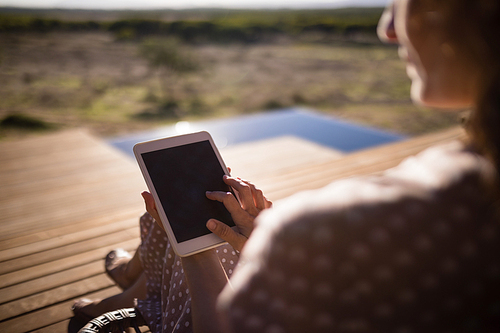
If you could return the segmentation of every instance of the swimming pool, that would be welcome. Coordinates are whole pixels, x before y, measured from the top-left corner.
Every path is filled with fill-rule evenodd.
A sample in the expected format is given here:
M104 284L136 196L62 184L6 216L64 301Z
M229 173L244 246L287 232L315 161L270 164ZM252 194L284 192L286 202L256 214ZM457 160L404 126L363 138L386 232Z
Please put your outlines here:
M239 116L227 119L222 119L194 122L179 122L175 125L167 126L152 131L108 139L109 143L128 154L133 156L132 148L136 143L190 132L207 131L212 135L216 144L220 149L235 144L289 135L294 136L347 153L405 139L403 136L368 127L357 125L303 108L290 108L280 110L248 115Z

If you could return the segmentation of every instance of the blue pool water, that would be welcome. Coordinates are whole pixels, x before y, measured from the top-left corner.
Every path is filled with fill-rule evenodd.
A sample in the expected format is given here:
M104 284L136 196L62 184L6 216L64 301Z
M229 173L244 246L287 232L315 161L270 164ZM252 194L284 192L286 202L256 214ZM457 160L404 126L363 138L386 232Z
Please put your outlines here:
M219 148L234 144L288 135L294 136L347 153L362 149L405 139L405 137L380 130L354 124L343 121L302 108L290 108L277 111L242 116L226 119L195 122L180 122L174 125L143 133L114 138L108 140L112 145L133 156L132 148L136 143L190 132L207 131L212 135L216 144Z

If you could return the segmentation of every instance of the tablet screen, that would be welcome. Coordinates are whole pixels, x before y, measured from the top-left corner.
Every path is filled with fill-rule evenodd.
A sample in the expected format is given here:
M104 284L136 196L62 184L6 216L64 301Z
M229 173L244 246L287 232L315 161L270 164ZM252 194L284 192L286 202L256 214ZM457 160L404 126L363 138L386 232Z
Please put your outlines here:
M206 198L205 191L222 191L227 192L232 190L222 180L223 175L225 174L209 141L207 140L141 154L164 210L178 243L211 233L206 227L206 222L211 218L215 218L231 226L235 226L231 216L223 204Z

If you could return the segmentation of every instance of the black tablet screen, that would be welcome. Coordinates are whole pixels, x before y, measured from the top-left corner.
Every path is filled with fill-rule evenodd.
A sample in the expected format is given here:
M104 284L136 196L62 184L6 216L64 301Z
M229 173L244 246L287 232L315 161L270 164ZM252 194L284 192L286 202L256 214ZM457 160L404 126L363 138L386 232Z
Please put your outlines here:
M234 223L229 213L222 203L210 200L205 195L206 191L231 191L222 179L224 172L208 140L141 154L142 157L178 243L211 233L206 227L206 222L211 218L215 218L233 227Z

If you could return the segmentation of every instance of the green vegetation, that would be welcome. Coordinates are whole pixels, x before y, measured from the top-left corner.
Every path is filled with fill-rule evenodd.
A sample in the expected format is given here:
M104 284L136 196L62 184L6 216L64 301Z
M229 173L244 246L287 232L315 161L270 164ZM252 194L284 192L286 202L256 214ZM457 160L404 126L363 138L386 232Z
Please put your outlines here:
M158 74L160 90L162 94L159 106L155 112L147 111L138 116L149 118L177 118L182 115L172 87L178 85L179 79L187 73L194 72L200 68L200 64L195 58L193 53L186 49L186 47L180 44L178 40L171 38L166 39L152 38L148 38L139 45L139 54L146 59L151 69L156 70ZM145 98L151 100L152 94Z
M246 43L263 41L279 35L295 36L306 33L333 33L345 35L355 33L374 33L382 8L372 9L345 9L320 11L316 10L245 11L237 10L209 10L203 15L196 15L197 11L185 11L186 17L190 13L191 18L170 20L155 19L153 14L149 12L135 12L136 18L131 18L112 20L75 20L69 21L46 17L44 11L23 11L2 13L0 8L0 32L29 32L82 31L108 31L114 33L118 40L130 40L155 35L174 36L185 42L223 42L242 42Z
M4 117L0 122L0 130L11 130L34 131L43 131L55 129L55 125L36 118L35 117L22 114L11 114Z
M29 16L7 15L0 15L0 32L41 32L64 31L93 31L101 29L101 24L94 21L78 22L67 22L55 19L39 18L40 17Z
M36 131L57 128L86 127L98 134L107 136L145 130L173 122L231 116L295 106L307 107L345 119L406 134L418 134L457 124L454 113L438 113L414 106L409 97L410 83L394 46L380 44L375 35L375 28L381 9L349 9L325 11L268 11L214 10L155 12L7 11L0 9L0 60L0 135L3 140Z

